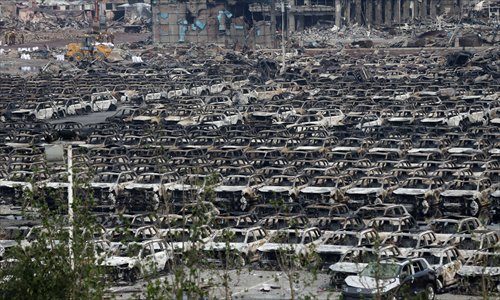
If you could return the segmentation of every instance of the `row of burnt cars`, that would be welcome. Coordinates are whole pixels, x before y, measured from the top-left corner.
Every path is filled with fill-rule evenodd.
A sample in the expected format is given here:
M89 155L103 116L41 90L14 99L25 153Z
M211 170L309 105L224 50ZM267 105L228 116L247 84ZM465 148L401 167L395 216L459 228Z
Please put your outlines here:
M115 218L117 213L155 213L146 224L134 225L133 236L141 241L130 244L134 259L116 266L131 282L146 271L134 266L144 258L157 255L157 268L164 269L181 254L173 250L178 241L165 235L168 229L158 220L182 217L182 241L216 254L226 227L234 228L235 244L244 243L230 263L269 266L279 262L277 249L291 247L303 266L305 260L331 273L333 285L347 284L346 297L352 297L345 275L354 275L373 258L403 260L398 266L409 269L399 282L414 282L418 268L435 279L414 286L432 296L427 288L430 283L436 292L455 286L461 280L483 278L485 268L468 268L464 266L490 265L488 278L498 278L498 233L496 229L500 194L499 83L487 61L462 68L446 68L440 55L392 57L372 56L362 58L337 56L298 57L283 75L278 75L279 63L257 57L212 61L207 59L158 69L119 69L97 70L74 79L70 76L6 77L0 81L0 100L3 122L0 126L0 203L3 215L15 215L37 201L46 202L52 209L64 211L68 178L65 165L45 161L44 145L61 143L72 144L76 196L92 211ZM30 103L49 102L73 97L85 102L94 99L115 99L117 112L102 122L84 125L72 122L45 123L36 121L44 118L30 115L13 117L12 109ZM129 242L115 234L117 223L103 221L103 235L98 238L104 249L114 249L106 257L126 255ZM199 220L190 216L201 207L205 219L202 237L189 242L193 233L188 224ZM357 286L354 294L366 296L362 287ZM110 259L110 267L124 260Z
M499 279L499 255L500 236L498 231L487 229L478 218L457 216L437 218L427 222L418 222L400 205L383 204L363 206L351 214L345 204L308 206L303 214L279 213L279 207L273 213L269 210L238 214L218 214L214 206L209 203L200 203L184 206L179 214L154 215L150 214L95 214L98 223L94 235L94 239L88 242L95 250L96 264L104 266L112 278L120 282L132 282L159 272L168 272L177 264L182 264L184 256L195 253L199 267L218 268L242 268L282 270L298 269L315 270L329 274L332 288L339 289L348 294L360 287L364 289L360 296L379 293L388 296L417 280L418 285L413 292L425 292L427 297L433 298L436 293L453 290L467 293L498 292ZM19 226L21 221L15 222L11 220L10 225L3 227L2 256L7 256L9 248L19 243L23 247L29 247L45 229L41 225ZM377 282L366 282L366 276L373 275L375 264L380 265L380 290L375 286ZM405 270L397 268L408 264L412 265ZM205 225L199 225L201 219Z
M264 205L276 201L302 206L319 203L346 203L352 210L366 204L383 203L403 204L418 219L455 213L488 219L487 223L498 218L500 164L498 160L499 142L491 143L498 134L492 129L476 137L471 133L445 133L440 138L428 133L397 134L388 132L384 138L362 137L363 132L335 128L332 135L326 128L310 128L305 131L294 132L277 125L270 125L275 130L265 130L255 133L246 125L230 125L219 128L208 125L199 125L187 129L175 127L159 129L155 126L129 124L120 129L111 123L101 123L84 127L74 123L64 123L55 125L11 123L5 125L10 132L2 136L4 144L0 167L0 199L3 205L21 206L24 201L23 195L36 191L39 196L61 198L66 191L68 175L64 165L54 165L46 162L42 145L55 136L81 136L84 131L90 132L84 140L73 141L74 169L82 184L76 192L83 198L91 194L96 210L139 212L164 210L200 197L213 202L223 212L248 211L257 204ZM207 187L213 189L214 195L205 194Z

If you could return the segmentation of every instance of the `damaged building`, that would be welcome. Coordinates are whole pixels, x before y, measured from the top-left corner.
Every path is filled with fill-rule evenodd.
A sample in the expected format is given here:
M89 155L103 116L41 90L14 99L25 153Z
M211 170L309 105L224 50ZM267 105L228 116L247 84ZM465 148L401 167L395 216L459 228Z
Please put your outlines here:
M45 28L64 27L78 27L85 28L97 19L101 20L101 27L106 27L106 23L117 22L122 22L126 23L125 30L127 30L127 26L139 26L143 27L150 24L151 14L151 8L149 1L139 0L49 0L42 0L18 1L13 0L0 2L0 19L4 24L5 27L13 27L18 23L34 25L40 23L47 23L41 29ZM41 28L29 28L35 30Z
M437 20L439 16L460 16L467 10L479 6L489 6L491 1L457 0L288 0L283 3L278 0L266 0L262 1L250 0L152 0L152 6L153 38L155 42L163 44L171 44L187 42L200 43L210 42L230 46L276 46L277 40L275 35L283 29L290 33L323 23L338 27L356 24L366 26L383 27ZM494 4L493 13L498 9Z
M155 42L166 44L171 44L187 42L202 43L213 43L231 45L243 45L255 44L270 45L272 41L271 36L271 22L263 18L260 20L254 19L249 9L250 1L213 1L201 0L187 1L165 0L153 0L152 5L153 27L153 38Z

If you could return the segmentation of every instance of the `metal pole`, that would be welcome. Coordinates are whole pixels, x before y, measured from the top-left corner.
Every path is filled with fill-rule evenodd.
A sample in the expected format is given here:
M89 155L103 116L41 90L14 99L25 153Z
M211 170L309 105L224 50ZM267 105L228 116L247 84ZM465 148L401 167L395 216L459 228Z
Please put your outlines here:
M68 220L70 225L69 234L69 245L70 261L72 270L74 270L74 263L73 240L73 224L74 220L73 207L73 178L72 163L72 146L68 144L67 152L67 156L68 162L67 160L68 174Z
M270 5L271 26L272 47L275 49L277 47L276 30L277 30L276 23L275 3L275 0L271 0Z
M281 74L284 74L286 69L285 62L286 49L285 48L285 0L282 0L281 3L282 21L282 65Z
M398 9L397 7L398 11L397 15L398 17L398 28L400 32L402 31L401 28L401 13L402 15L401 8L401 1L403 0L398 0Z

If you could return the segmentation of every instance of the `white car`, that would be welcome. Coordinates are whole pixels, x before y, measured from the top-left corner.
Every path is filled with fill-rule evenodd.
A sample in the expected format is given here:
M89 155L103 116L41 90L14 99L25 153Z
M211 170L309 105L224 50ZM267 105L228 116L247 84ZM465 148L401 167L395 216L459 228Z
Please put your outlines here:
M27 103L16 109L11 112L11 119L30 120L46 120L51 119L57 116L57 108L50 102L44 102L40 103Z
M223 263L231 265L241 266L258 260L259 256L257 250L261 246L267 241L267 235L265 230L260 227L247 228L249 229L231 228L224 229L217 232L213 240L205 244L203 249L205 253L208 253L209 261L212 261L216 263ZM226 261L227 255L231 261Z
M91 102L92 111L97 112L108 111L112 111L117 109L117 105L118 101L112 94L111 92L102 92L100 93L95 93L90 96Z
M133 183L134 177L132 172L124 172L118 173L108 172L104 172L96 175L90 183L90 187L94 193L94 197L98 203L95 204L102 206L107 207L111 209L115 209L116 199L117 195L128 185Z
M173 256L169 246L165 241L157 239L138 243L134 242L122 245L122 247L118 248L114 254L105 258L100 264L105 267L108 272L113 275L115 280L124 280L130 282L134 282L138 279L153 274L161 272L167 272L170 268L170 264L173 260Z
M259 263L265 265L270 265L270 266L282 264L300 266L305 261L309 261L308 257L313 253L315 248L322 242L322 236L320 230L315 227L305 229L282 229L277 231L270 237L269 241L257 249L260 256Z

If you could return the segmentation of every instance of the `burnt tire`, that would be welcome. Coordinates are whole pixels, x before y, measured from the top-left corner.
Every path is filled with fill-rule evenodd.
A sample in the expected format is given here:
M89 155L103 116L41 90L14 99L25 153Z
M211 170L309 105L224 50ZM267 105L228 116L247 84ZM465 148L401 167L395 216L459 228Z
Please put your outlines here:
M162 269L163 270L160 270L162 274L167 274L172 270L172 266L173 264L171 260L167 260L165 263L165 264Z
M134 268L127 272L126 277L127 278L125 278L127 282L134 283L138 280L140 273L140 271L136 268Z
M444 291L444 282L442 278L438 278L437 280L436 278L436 292L439 293L443 293Z
M111 104L109 108L109 111L116 111L117 110L117 106L113 104Z
M481 211L481 204L476 200L472 200L467 204L466 213L468 215L474 217L478 217Z

